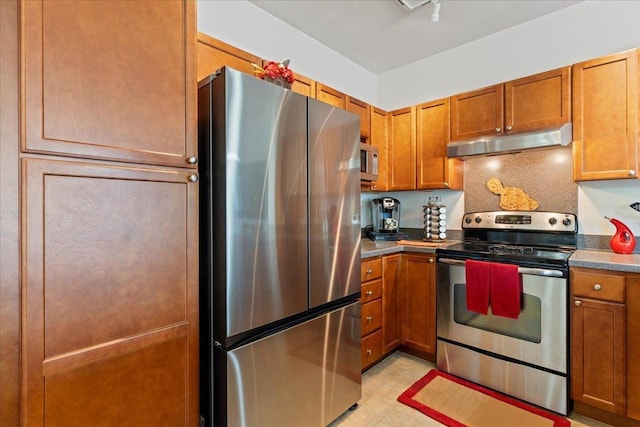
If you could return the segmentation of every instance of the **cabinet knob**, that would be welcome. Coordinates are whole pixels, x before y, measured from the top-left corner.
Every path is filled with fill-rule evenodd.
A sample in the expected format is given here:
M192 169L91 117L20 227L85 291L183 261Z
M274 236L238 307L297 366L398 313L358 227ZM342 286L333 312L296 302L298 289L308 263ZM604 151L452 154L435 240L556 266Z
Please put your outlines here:
M371 275L373 271L372 269L368 269L366 272L366 274L370 275L370 273Z
M366 316L366 320L369 322L372 321L373 317L372 316L368 316L367 318Z
M196 164L197 162L197 158L194 156L192 156L187 159L187 160L189 164Z
M574 303L574 305L580 307L582 304L583 303L579 300L576 300Z
M196 175L190 175L188 179L189 179L189 181L193 182L197 182L198 180L198 176Z
M367 349L366 351L367 355L371 355L372 353L372 349Z
M602 289L602 286L600 284L596 283L595 285L594 283L593 289L596 291L598 291Z
M429 258L429 261L427 261L431 264L434 263L434 259L433 258Z
M449 183L447 182L445 182L443 183L444 187L449 187Z
M636 175L636 171L634 170L629 170L628 172L628 176L634 176Z
M366 292L366 295L370 296L373 295L373 291L370 290Z
M501 132L501 128L500 127L496 127L495 129L495 133L499 133Z
M508 125L505 127L506 131L510 131L512 130L512 126L510 125Z

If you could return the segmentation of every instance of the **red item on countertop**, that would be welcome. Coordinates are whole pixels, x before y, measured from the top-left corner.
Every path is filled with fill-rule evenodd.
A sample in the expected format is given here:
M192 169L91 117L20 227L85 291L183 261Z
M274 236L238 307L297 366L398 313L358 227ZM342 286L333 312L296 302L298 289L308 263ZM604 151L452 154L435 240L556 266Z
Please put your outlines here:
M467 309L476 312L487 315L490 297L490 269L491 263L473 260L465 260L466 289L466 295Z
M509 264L491 263L490 272L490 301L492 314L499 316L517 319L519 315L521 307L522 281L521 275L518 272L518 266Z

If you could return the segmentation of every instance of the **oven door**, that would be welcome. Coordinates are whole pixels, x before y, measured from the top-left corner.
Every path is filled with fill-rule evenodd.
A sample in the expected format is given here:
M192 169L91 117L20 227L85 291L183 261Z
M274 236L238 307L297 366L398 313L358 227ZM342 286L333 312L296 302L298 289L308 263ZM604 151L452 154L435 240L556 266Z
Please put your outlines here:
M567 374L567 304L568 284L566 271L553 269L524 268L520 267L523 285L523 308L517 319L495 316L490 313L485 315L467 310L464 260L439 258L437 266L437 338L459 345L502 357L554 371L563 374Z

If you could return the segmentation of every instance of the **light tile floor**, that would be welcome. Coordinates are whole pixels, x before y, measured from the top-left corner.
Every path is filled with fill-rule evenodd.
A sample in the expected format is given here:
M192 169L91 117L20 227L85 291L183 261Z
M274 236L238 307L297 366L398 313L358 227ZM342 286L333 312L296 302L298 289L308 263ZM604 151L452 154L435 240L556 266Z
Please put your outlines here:
M416 381L426 374L429 369L434 368L434 364L401 352L397 351L363 374L362 383L362 397L356 409L348 411L328 426L331 427L441 427L442 425L424 414L397 401L398 396ZM573 413L570 417L572 427L605 427L610 426Z

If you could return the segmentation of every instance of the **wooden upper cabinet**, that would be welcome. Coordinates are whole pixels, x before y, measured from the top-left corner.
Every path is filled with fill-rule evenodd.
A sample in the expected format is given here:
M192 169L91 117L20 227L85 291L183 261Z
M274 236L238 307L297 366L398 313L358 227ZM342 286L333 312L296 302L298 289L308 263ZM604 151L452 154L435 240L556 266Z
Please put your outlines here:
M416 115L416 107L413 106L393 111L389 113L389 138L388 161L388 191L403 190L414 190L416 186L416 123L415 119Z
M189 181L189 169L153 169L134 166L34 159L24 159L22 166L23 200L28 209L24 210L22 274L24 278L22 308L22 425L158 425L189 426L198 425L198 349L197 184Z
M316 99L326 103L342 109L346 109L346 95L343 93L319 82L316 82Z
M457 95L451 97L451 140L464 140L480 136L493 135L502 133L504 106L504 85L493 86Z
M215 72L224 66L228 66L248 74L254 75L254 68L252 64L259 65L263 63L261 58L209 36L203 32L198 32L197 37L197 80L199 81L203 78Z
M308 97L315 98L316 94L316 82L309 78L299 74L294 71L294 75L295 79L292 85L291 90L295 92L303 95Z
M346 110L353 113L357 114L360 118L360 133L362 142L369 142L371 128L370 115L371 115L370 111L371 107L366 103L357 99L347 95L346 98Z
M571 66L533 75L505 83L505 118L504 127L505 133L512 134L534 130L549 128L571 122Z
M197 153L196 126L195 3L191 1L114 2L30 1L21 3L23 34L21 49L24 67L23 103L21 107L24 129L21 146L23 151L152 164L195 167L187 161Z
M495 136L540 130L557 126L571 121L571 67L564 67L485 88L451 97L451 140L456 141L485 136Z
M371 190L378 191L388 191L388 138L389 114L385 111L375 107L371 107L370 112L370 143L378 148L378 178L371 186Z
M450 117L449 98L418 105L416 111L416 152L417 162L416 167L417 189L450 189L463 190L463 162L459 159L448 159L446 155L447 145L450 136L449 129Z
M583 62L573 66L573 145L574 181L638 178L638 96L638 82L639 78L638 63L639 50L629 51Z

